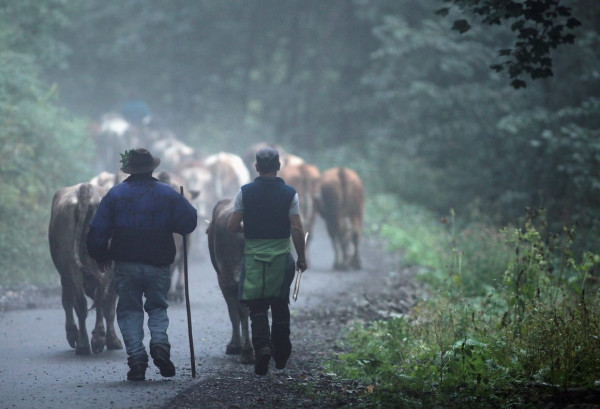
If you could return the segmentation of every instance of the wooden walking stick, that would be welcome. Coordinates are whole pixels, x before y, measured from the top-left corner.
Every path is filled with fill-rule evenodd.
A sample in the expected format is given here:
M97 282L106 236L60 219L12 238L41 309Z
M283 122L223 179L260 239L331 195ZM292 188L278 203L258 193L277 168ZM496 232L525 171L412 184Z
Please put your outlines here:
M195 359L192 330L191 314L189 294L188 270L187 255L187 239L186 235L183 235L183 248L184 270L184 283L186 306L187 313L188 331L188 335L190 348L191 360L191 366L192 378L196 377ZM183 197L184 191L183 186L180 186L180 192Z

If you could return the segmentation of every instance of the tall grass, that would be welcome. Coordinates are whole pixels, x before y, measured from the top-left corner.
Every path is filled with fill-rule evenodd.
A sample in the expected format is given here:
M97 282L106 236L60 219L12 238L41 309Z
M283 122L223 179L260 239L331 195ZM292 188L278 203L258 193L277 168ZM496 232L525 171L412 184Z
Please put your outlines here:
M397 203L398 210L383 221L369 220L387 238L392 248L403 250L411 257L411 263L418 262L420 253L430 267L422 278L427 282L433 296L416 307L410 317L354 325L341 343L345 352L329 363L329 370L340 377L360 380L366 386L365 393L380 407L467 407L536 406L535 396L546 393L547 388L592 387L600 378L600 305L593 272L600 263L600 256L590 253L577 257L571 250L575 232L570 228L556 233L546 231L547 224L540 212L530 212L519 227L496 229L481 222L457 223L453 212L441 222L417 209ZM377 207L390 206L390 198L380 198L369 204ZM425 221L418 226L407 220L414 216L413 220ZM387 214L371 209L372 214Z

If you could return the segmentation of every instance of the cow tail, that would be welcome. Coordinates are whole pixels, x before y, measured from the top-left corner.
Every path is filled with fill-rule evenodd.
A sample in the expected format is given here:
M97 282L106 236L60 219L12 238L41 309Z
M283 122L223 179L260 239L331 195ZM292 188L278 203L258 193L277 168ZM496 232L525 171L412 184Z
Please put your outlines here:
M342 203L346 203L347 201L348 186L348 182L346 178L346 169L342 167L340 167L338 171L338 174L340 182L342 195L341 200L342 198Z

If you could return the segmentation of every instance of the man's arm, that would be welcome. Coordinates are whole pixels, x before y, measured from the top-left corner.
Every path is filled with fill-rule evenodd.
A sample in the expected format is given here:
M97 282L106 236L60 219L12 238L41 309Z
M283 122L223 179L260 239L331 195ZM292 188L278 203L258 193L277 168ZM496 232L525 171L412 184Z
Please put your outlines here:
M229 218L228 227L231 232L236 233L243 232L243 223L242 225L243 217L243 213L235 212L233 212Z
M307 265L305 255L305 243L304 232L301 220L299 214L289 215L290 220L291 232L292 238L298 257L296 264L298 269L302 272L307 269Z

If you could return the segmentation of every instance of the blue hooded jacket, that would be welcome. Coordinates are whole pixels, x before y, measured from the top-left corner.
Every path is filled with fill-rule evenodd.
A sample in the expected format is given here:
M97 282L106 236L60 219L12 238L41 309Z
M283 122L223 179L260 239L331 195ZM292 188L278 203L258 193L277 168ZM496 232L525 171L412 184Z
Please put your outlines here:
M96 213L90 224L90 228L87 238L87 245L90 256L100 262L110 260L143 263L158 266L170 265L174 260L176 251L172 233L187 235L195 229L197 224L197 211L187 200L170 186L148 175L132 175L123 182L112 187L102 200Z

